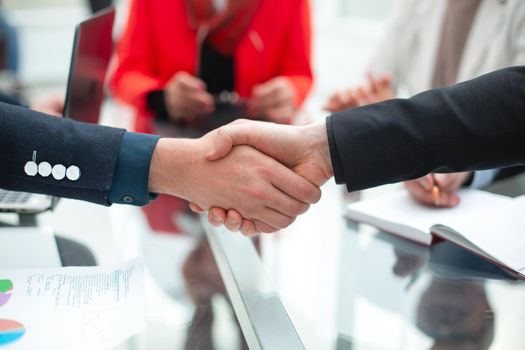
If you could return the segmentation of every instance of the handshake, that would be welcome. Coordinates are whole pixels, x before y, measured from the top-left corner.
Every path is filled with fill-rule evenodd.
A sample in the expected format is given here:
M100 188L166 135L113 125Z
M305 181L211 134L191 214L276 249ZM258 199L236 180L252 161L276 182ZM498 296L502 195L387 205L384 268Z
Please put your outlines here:
M209 221L215 225L225 224L228 229L241 232L246 235L274 232L291 224L297 216L307 211L310 205L316 203L321 197L320 186L326 182L333 174L326 129L324 121L304 126L291 126L257 121L239 120L211 132L197 140L164 138L159 141L153 155L150 170L149 191L170 194L189 200L191 209L197 212L209 210Z
M153 155L150 168L149 192L170 194L188 200L193 211L198 212L208 211L208 220L217 227L223 224L232 231L240 231L245 235L275 232L290 225L296 217L307 211L310 205L316 203L321 197L320 186L333 176L333 171L325 121L302 126L291 126L258 121L238 120L211 132L197 140L160 138ZM460 203L456 191L469 177L471 173L428 175L405 183L410 195L421 204L443 207L452 207ZM442 192L438 203L433 199L431 188L437 184Z

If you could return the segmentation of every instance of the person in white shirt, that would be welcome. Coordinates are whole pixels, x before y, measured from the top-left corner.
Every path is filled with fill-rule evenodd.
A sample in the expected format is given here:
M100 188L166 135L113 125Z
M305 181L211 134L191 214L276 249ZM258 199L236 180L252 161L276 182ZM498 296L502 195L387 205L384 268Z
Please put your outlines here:
M460 1L448 0L399 0L393 11L389 25L369 64L368 82L364 85L340 91L331 96L325 105L326 110L333 112L364 105L396 97L401 90L410 96L434 88L451 85L505 67L525 64L525 1L517 0L464 0ZM454 206L459 203L459 197L454 193L458 188L469 182L471 187L480 188L489 184L498 176L498 170L487 170L471 173L437 174L434 178L428 175L420 179L406 182L405 185L414 198L426 204L434 204L430 190L435 180L441 189L440 205L445 207Z

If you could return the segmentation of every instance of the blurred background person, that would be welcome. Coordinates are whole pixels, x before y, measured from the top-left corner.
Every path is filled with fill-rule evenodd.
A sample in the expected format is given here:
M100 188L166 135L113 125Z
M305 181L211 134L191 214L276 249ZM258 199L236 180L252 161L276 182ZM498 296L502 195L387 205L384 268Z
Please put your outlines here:
M450 85L508 66L521 65L525 64L525 2L517 0L449 0L443 1L421 0L399 0L392 13L390 23L368 66L367 82L359 86L339 91L332 95L325 104L324 109L333 112L360 106L393 98L404 92L410 96L429 89ZM460 201L455 191L463 185L470 185L477 188L483 187L496 180L511 176L521 172L522 168L480 171L473 174L469 172L450 174L437 174L434 178L427 176L404 184L415 199L425 204L434 205L431 190L434 181L441 187L440 206L448 207L457 205Z
M116 98L132 106L136 110L135 131L173 136L198 137L209 131L242 116L290 124L312 86L310 5L308 0L292 0L284 2L276 0L154 0L131 0L128 20L117 48L117 66L110 82L110 88ZM186 233L199 233L202 229L197 217L189 210L186 202L174 197L161 195L156 202L142 208L151 227L157 232Z
M208 119L225 117L220 108L236 106L234 118L242 115L282 123L290 123L307 95L312 83L312 72L310 60L311 38L310 10L308 0L292 0L284 2L276 0L178 0L174 1L162 0L151 1L132 0L128 22L118 47L117 56L118 64L111 83L111 89L117 98L135 107L137 111L135 129L142 132L154 132L153 119L166 120L183 127ZM229 120L222 120L217 126Z

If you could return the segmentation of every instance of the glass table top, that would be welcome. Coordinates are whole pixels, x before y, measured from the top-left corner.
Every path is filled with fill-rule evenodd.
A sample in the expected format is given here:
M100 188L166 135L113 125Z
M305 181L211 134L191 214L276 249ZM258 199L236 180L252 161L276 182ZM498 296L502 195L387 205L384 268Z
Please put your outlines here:
M278 294L303 348L310 349L516 349L525 348L525 336L521 330L525 320L525 283L512 279L503 271L491 264L458 248L444 244L430 247L421 246L365 225L356 225L343 218L345 197L341 188L327 184L323 190L323 200L289 228L275 235L261 237L260 262L269 276L272 287L259 290L260 295ZM212 233L219 237L232 236L230 232L215 229ZM267 322L279 320L281 316L268 313ZM232 248L227 255L231 258L243 253Z

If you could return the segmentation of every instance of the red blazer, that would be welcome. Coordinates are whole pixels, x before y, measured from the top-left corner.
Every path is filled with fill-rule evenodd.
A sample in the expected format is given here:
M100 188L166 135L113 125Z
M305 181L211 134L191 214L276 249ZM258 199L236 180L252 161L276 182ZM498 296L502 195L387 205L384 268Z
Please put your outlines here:
M117 67L109 85L116 97L137 108L136 130L142 132L152 132L152 116L145 108L145 95L152 90L162 89L169 79L178 71L184 71L195 75L197 50L196 31L189 26L184 0L132 0L128 23L117 50ZM234 52L235 68L235 89L241 97L250 97L253 86L278 76L284 76L289 78L296 90L296 106L301 106L312 84L312 74L310 54L311 48L311 30L309 0L261 0L259 9Z

